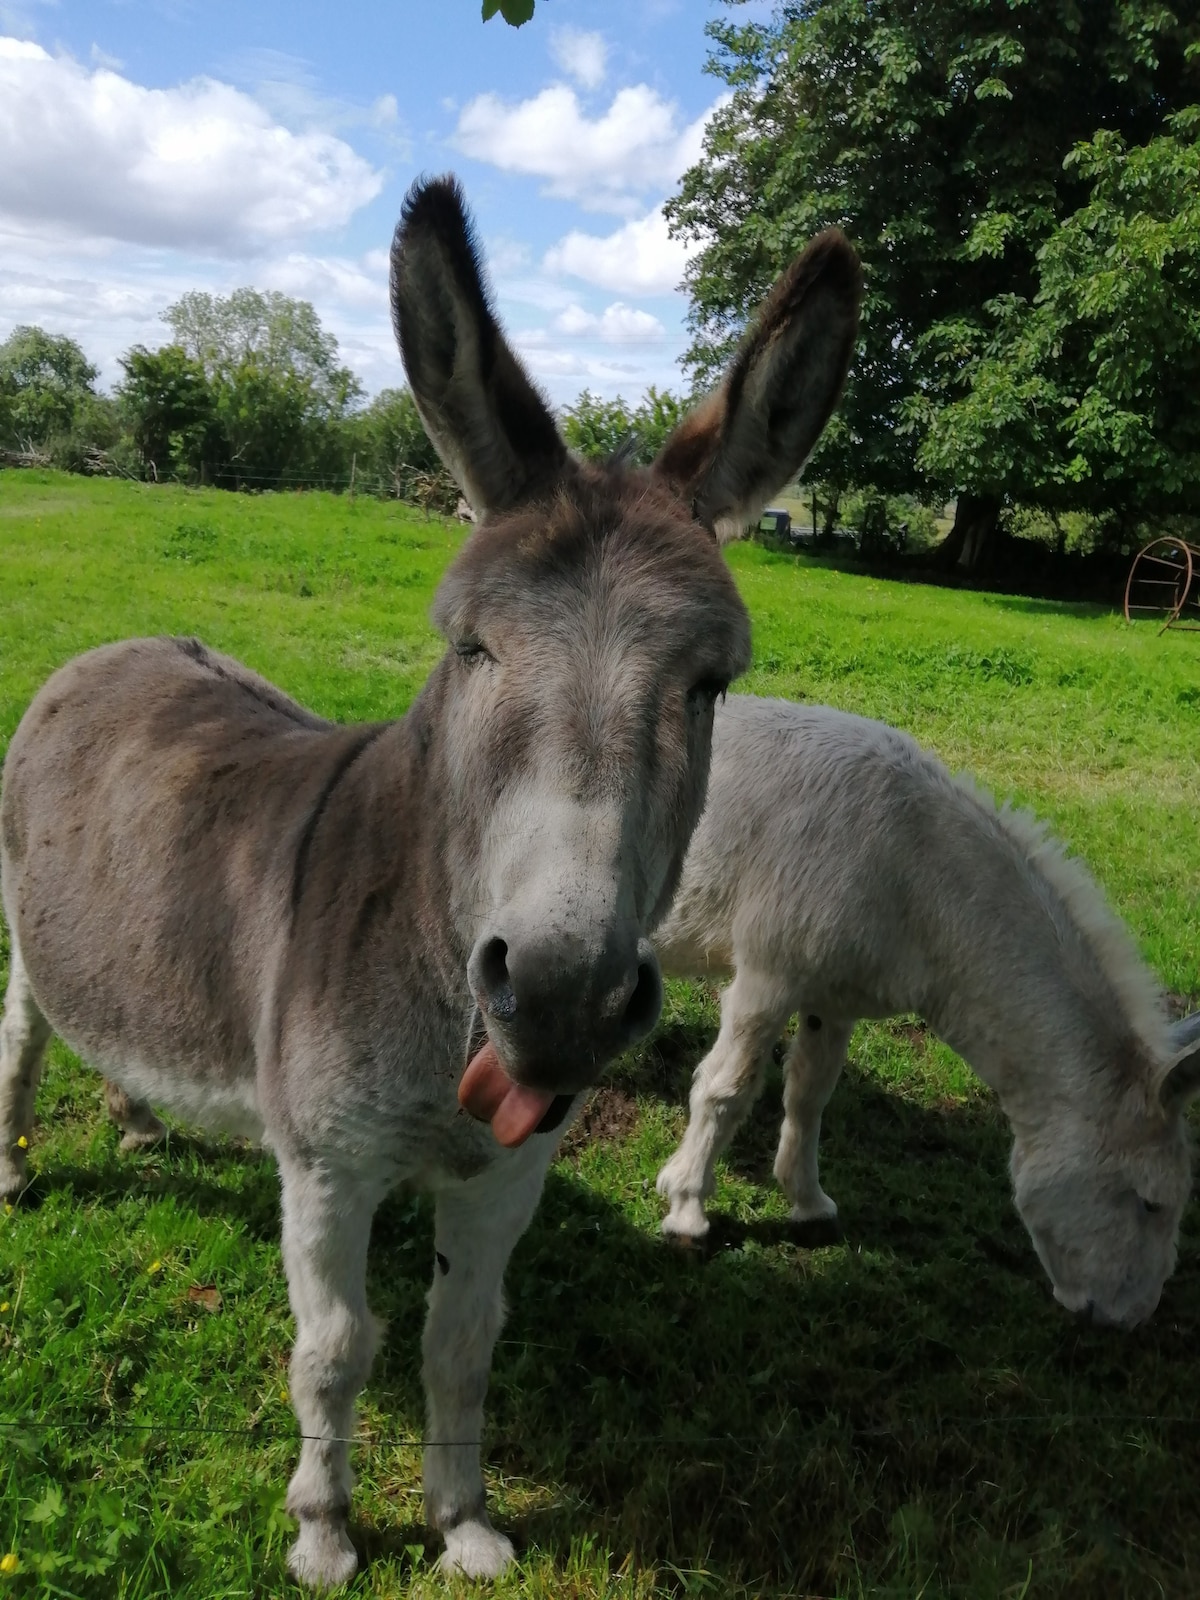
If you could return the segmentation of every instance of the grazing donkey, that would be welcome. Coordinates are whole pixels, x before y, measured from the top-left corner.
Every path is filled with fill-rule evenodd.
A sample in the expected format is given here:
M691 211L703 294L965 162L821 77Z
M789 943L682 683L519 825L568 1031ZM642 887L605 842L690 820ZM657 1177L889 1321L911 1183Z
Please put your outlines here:
M297 1329L290 1384L303 1442L287 1505L300 1524L289 1567L316 1586L347 1580L358 1560L347 1533L354 1400L368 1373L376 1335L364 1294L368 1232L381 1196L402 1181L436 1194L436 1264L423 1345L427 1397L426 1506L451 1571L495 1576L513 1551L488 1520L479 1457L482 1412L508 1256L533 1213L556 1140L545 1136L610 1058L652 1027L661 1003L660 971L647 937L668 906L705 793L714 700L748 662L748 619L712 532L718 522L754 513L811 451L835 403L852 354L861 288L856 255L837 232L816 239L777 284L718 391L679 426L650 470L575 462L492 316L457 184L440 179L412 189L393 243L391 288L395 325L415 399L434 442L482 520L441 583L433 615L450 646L407 716L395 723L343 728L319 719L247 669L191 640L142 639L96 649L61 668L34 699L9 748L0 815L0 867L13 956L0 1044L0 1193L21 1189L40 1061L52 1029L117 1085L111 1104L135 1138L154 1135L153 1104L200 1124L260 1135L274 1151L282 1178L283 1256Z
M821 1114L839 1077L855 1019L916 1011L996 1090L1015 1133L1011 1165L1016 1204L1062 1305L1128 1327L1151 1315L1175 1260L1177 1231L1191 1182L1182 1107L1200 1085L1200 1014L1168 1026L1155 982L1088 874L1026 814L1001 808L893 728L828 708L736 696L717 710L708 802L691 844L672 912L654 940L663 970L682 977L733 971L722 1001L720 1036L694 1075L685 1140L659 1173L658 1188L670 1201L664 1232L694 1240L709 1229L703 1204L714 1188L714 1163L759 1094L773 1047L794 1012L802 1019L785 1064L785 1116L774 1169L798 1223L834 1222L838 1208L819 1186L817 1155Z

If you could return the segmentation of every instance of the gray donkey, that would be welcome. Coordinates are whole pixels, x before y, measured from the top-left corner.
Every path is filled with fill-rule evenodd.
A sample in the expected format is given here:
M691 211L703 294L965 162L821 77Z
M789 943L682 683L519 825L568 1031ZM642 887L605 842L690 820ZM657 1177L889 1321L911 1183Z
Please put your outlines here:
M671 914L654 936L662 967L677 976L735 972L723 996L719 1038L694 1075L687 1135L659 1175L658 1188L671 1202L663 1231L682 1239L703 1237L716 1160L755 1101L774 1045L794 1012L802 1019L785 1064L785 1116L775 1167L798 1223L828 1235L838 1210L819 1184L817 1154L821 1115L840 1074L855 1019L916 1011L995 1089L1014 1130L1012 1173L1016 1203L1062 1305L1126 1327L1151 1315L1174 1262L1180 1219L1190 1191L1189 1152L1183 1110L1200 1085L1200 1014L1169 1025L1158 986L1089 875L1026 814L1000 807L894 728L832 709L738 695L717 710L707 806L694 835Z
M275 1151L282 1184L283 1254L296 1329L290 1385L303 1443L287 1502L300 1527L288 1561L295 1576L318 1586L347 1580L358 1562L347 1531L354 1401L368 1374L376 1334L364 1293L371 1218L384 1193L402 1181L436 1195L436 1263L423 1344L428 1436L424 1473L428 1520L445 1535L444 1566L478 1577L499 1574L514 1552L488 1520L479 1458L483 1408L508 1256L534 1211L562 1117L609 1060L652 1027L660 1008L661 976L647 937L668 907L706 790L714 700L749 661L748 619L712 533L718 523L754 514L810 453L839 395L855 340L861 285L856 255L837 232L822 234L779 280L717 391L682 423L649 470L575 462L493 318L457 184L443 178L410 191L392 249L394 323L413 392L431 437L482 520L440 585L433 616L450 645L407 716L395 723L341 728L319 719L245 668L189 639L140 639L93 650L60 669L37 695L10 744L0 814L0 866L13 956L0 1044L0 1193L21 1190L40 1062L52 1029L118 1086L113 1103L134 1135L153 1130L151 1104L202 1125L258 1135Z

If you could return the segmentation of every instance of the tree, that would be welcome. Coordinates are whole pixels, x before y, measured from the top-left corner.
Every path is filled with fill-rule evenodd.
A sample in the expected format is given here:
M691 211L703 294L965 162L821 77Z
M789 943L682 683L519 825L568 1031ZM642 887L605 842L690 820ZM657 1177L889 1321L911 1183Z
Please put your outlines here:
M228 454L218 422L214 394L201 364L176 343L151 352L139 344L120 359L126 377L119 397L145 471L157 477L180 474L205 480Z
M419 489L436 479L442 469L440 459L427 435L411 393L406 389L386 389L352 420L350 438L357 463L357 480L366 490L407 499L415 499Z
M278 293L242 288L223 298L196 290L185 295L164 313L178 347L203 374L212 394L214 413L228 446L228 459L218 470L219 481L256 484L316 482L344 475L349 465L344 427L363 391L353 372L339 363L337 340L324 330L312 305Z
M888 492L915 491L939 499L958 493L960 518L976 527L975 551L985 548L1000 510L1000 483L945 428L930 442L942 409L963 400L964 365L979 364L990 340L1010 341L1019 308L1031 306L1043 286L1044 252L1062 225L1088 207L1095 171L1070 153L1101 135L1132 151L1164 135L1166 117L1184 111L1195 79L1187 53L1200 39L1200 19L1190 7L1185 18L1151 0L900 0L786 0L767 25L710 24L717 51L709 65L733 90L732 100L709 121L702 162L688 171L668 211L675 232L701 244L687 271L692 297L690 366L700 378L712 373L779 269L819 227L840 224L856 239L868 273L862 344L838 429L827 436L810 474ZM1057 447L1041 416L1037 391L1013 397L1028 430L1021 450L1044 453Z
M570 447L586 457L605 458L623 450L631 461L645 465L654 459L666 438L686 412L687 402L667 391L660 391L651 385L637 407L631 409L621 396L606 401L585 389L573 405L564 408L560 420L563 436Z
M959 396L936 410L919 398L911 408L922 435L921 464L932 475L945 474L966 459L985 492L1061 509L1115 512L1124 525L1152 511L1200 514L1200 106L1170 118L1167 134L1130 149L1117 134L1105 130L1075 149L1067 160L1092 186L1086 203L1055 230L1038 255L1036 293L1028 300L1009 294L987 306L988 323L967 325L957 340L936 329L934 354L954 364Z
M65 336L52 336L37 326L18 326L0 346L0 435L19 445L43 446L55 436L69 433L80 408L95 396L94 384L98 373L75 341Z
M535 0L482 0L482 17L485 22L499 12L510 25L518 28L531 19L535 8Z

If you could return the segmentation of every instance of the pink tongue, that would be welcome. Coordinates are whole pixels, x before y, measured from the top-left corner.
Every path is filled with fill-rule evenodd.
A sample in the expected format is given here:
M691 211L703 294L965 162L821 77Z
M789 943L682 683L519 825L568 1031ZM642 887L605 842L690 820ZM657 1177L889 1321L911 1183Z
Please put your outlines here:
M534 1132L554 1101L554 1093L532 1089L514 1083L502 1066L494 1046L489 1039L467 1065L459 1086L458 1097L460 1105L479 1121L490 1123L497 1142L506 1147L518 1147Z

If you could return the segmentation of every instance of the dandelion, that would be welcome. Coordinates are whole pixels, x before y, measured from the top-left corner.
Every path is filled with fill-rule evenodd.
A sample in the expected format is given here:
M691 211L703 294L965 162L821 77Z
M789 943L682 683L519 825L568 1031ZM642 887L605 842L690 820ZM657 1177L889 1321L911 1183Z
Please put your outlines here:
M149 1275L157 1274L162 1268L162 1261L156 1258L149 1266L147 1270Z
M10 1309L10 1302L6 1301L0 1303L0 1314L7 1313Z
M28 1140L26 1136L22 1135L16 1140L17 1147L24 1150L28 1148Z
M289 1400L289 1394L287 1388L280 1389L280 1400L285 1403Z
M19 1560L16 1552L10 1551L0 1558L0 1572L6 1574L11 1574L17 1571L19 1564Z

